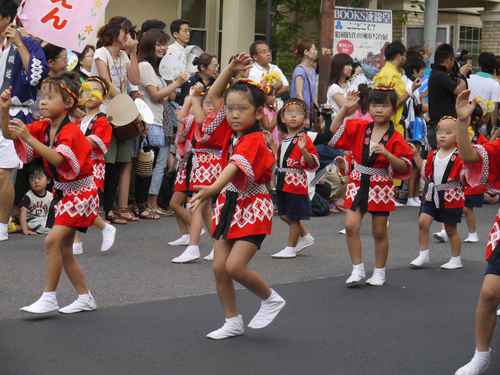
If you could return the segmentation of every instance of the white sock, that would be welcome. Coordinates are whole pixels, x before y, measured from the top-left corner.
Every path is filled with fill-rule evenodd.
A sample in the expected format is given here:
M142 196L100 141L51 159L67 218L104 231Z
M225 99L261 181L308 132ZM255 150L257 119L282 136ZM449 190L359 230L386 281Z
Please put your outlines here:
M477 348L474 355L474 359L480 360L483 361L487 360L490 356L491 353L491 349L487 350L489 351L484 352L478 351Z
M106 223L104 229L103 227L102 232L104 232L104 231L113 229L113 226L108 223Z
M0 223L0 233L3 233L7 234L8 230L8 224Z
M476 232L469 232L469 236L478 236L478 233Z
M420 250L420 255L423 256L428 256L430 252L430 249L426 249L424 250Z
M373 274L376 275L377 275L381 276L385 278L386 270L385 266L384 268L374 268Z
M353 270L359 272L365 272L365 270L364 263L359 263L361 264L353 265Z
M56 292L54 291L50 292L43 292L42 297L44 299L56 299Z
M287 246L284 250L287 251L296 251L296 247Z
M460 261L461 261L461 256L457 256L457 257L452 256L451 259L451 260Z

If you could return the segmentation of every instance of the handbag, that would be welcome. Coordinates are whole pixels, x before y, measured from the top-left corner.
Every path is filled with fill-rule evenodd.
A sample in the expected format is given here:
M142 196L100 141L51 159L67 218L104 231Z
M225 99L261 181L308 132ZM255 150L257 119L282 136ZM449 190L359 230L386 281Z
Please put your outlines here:
M153 173L153 167L155 155L146 139L145 142L141 142L141 146L136 159L135 170L136 174L140 177L151 177Z
M154 124L148 124L146 125L147 129L147 138L148 142L151 147L165 147L166 145L165 138L165 131L163 126Z

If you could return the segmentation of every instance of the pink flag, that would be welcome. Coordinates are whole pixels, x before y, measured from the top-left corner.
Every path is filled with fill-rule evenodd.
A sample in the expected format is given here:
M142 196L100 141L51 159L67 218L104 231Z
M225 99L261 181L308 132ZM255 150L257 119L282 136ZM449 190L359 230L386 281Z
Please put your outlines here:
M104 18L105 10L109 0L24 0L20 7L18 16L24 27L27 32L52 44L79 52L83 50L88 41L94 36L98 25Z

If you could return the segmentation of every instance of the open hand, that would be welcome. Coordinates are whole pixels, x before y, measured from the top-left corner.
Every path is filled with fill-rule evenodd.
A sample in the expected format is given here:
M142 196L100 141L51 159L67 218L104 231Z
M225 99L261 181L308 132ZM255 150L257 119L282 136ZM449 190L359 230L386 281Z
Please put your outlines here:
M467 120L471 116L475 109L476 105L475 101L470 101L470 90L465 90L457 96L456 103L456 108L457 118L461 120Z
M9 88L4 91L4 92L0 94L0 110L6 111L10 111L9 110L11 106L11 88Z
M357 91L352 91L347 94L346 100L344 106L346 109L348 114L352 114L353 113L358 109L360 97L359 99L359 92Z
M302 151L306 149L307 142L306 141L306 135L303 133L299 136L297 144L300 150Z
M195 194L193 196L189 201L192 211L195 211L201 204L212 196L212 193L209 186L204 188L202 188Z
M10 134L13 139L17 139L19 138L25 140L27 140L30 136L30 134L26 125L20 120L16 118L15 118L11 120L10 119L8 128Z
M176 78L176 82L180 85L182 85L189 80L190 76L189 73L185 72L183 72Z
M239 73L244 71L250 68L253 63L253 61L250 55L245 53L240 53L234 57L230 65L234 75L238 75Z
M7 39L12 43L18 47L23 43L21 35L14 24L10 24L6 29L4 34Z

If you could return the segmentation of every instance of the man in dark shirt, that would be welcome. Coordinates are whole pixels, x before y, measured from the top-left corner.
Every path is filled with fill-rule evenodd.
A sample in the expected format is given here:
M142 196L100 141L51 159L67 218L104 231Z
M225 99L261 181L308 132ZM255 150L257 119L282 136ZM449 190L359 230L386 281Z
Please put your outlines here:
M442 117L447 116L456 116L455 105L456 96L467 88L465 76L470 72L471 66L467 64L461 67L459 73L454 77L450 74L456 65L453 47L447 44L442 44L436 50L428 87L429 97L429 109L430 123L428 127L428 138L429 144L433 149L436 148L436 141L435 128Z

